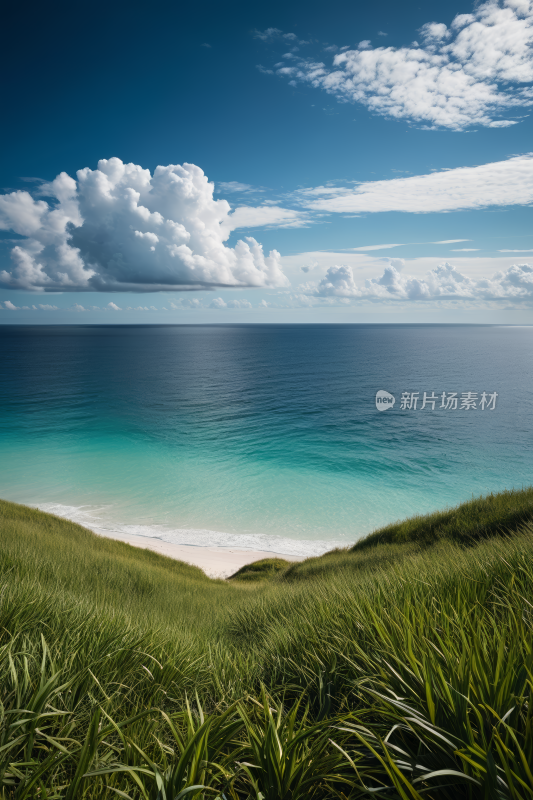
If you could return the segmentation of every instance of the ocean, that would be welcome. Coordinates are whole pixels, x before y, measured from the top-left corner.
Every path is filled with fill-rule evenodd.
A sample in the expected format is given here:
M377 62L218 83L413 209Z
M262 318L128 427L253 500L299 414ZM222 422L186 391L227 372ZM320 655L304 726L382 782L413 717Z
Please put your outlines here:
M337 546L347 546L374 529L413 514L423 514L485 493L533 484L533 328L506 326L421 325L235 325L189 326L50 326L0 325L0 498L36 506L104 531L159 537L167 542L271 551L298 556L318 554ZM381 412L376 405L377 391L394 397Z

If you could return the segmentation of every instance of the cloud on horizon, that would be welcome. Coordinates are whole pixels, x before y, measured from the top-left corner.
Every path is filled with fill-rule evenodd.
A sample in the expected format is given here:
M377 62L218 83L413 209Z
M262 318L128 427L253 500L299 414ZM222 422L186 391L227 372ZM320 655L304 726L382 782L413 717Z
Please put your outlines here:
M533 301L533 266L528 264L516 264L503 271L497 272L489 279L485 278L474 280L460 273L453 265L446 262L428 272L423 279L399 272L398 265L391 263L385 267L382 277L367 279L361 287L355 283L352 266L335 266L328 269L326 274L316 286L304 285L299 287L304 294L323 298L343 298L364 299L374 301L424 301L447 300L492 301Z
M449 28L442 22L427 22L419 31L423 44L415 42L406 47L374 47L366 39L355 49L343 49L334 56L331 68L317 60L287 54L286 63L275 65L275 73L288 79L291 85L305 83L325 91L341 102L360 103L377 115L409 121L431 129L446 128L460 131L475 125L498 128L514 125L518 119L500 117L511 109L527 108L533 104L533 89L524 85L533 82L533 0L490 0L476 6L472 13L456 15ZM265 40L291 36L276 29L269 29L258 37Z
M27 306L18 306L9 300L0 301L0 311L52 311L81 313L86 312L130 311L139 312L150 312L169 311L218 309L250 310L254 308L251 302L246 299L234 299L226 301L221 297L217 297L207 305L198 299L180 298L177 302L167 301L169 307L158 308L152 305L148 306L127 307L124 309L111 301L103 307L93 306L86 307L78 303L68 307L59 307L54 305L42 304ZM262 310L265 306L264 302L260 301L255 307ZM305 303L310 304L311 300Z
M288 286L288 281L282 270L279 253L274 249L266 257L260 244L252 237L246 237L231 248L224 244L234 229L250 227L299 226L306 217L300 211L271 206L232 208L226 200L213 198L214 186L199 167L192 164L158 166L152 176L149 170L113 158L99 161L97 170L87 168L77 171L77 181L62 172L53 182L38 187L38 200L26 191L16 191L0 196L0 229L13 231L25 238L11 250L12 268L0 271L0 285L9 288L37 291L121 291L145 292L167 290L224 287L267 287Z

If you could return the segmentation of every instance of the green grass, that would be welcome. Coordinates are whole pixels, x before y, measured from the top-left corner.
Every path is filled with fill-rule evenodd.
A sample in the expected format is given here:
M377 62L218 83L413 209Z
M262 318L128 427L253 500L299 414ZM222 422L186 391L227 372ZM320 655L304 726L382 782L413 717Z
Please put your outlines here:
M287 566L270 559L245 569L231 581L209 580L200 569L118 542L101 538L72 523L14 504L0 501L0 798L31 798L143 798L147 800L198 798L285 800L374 797L443 800L465 798L533 800L533 528L530 511L533 489L473 501L455 509L389 526L352 548Z
M523 523L533 520L533 486L525 489L506 491L476 498L452 508L426 515L413 517L393 524L376 531L359 541L351 548L351 552L360 552L378 544L415 542L425 545L432 544L441 539L449 539L467 544L507 531L519 528Z
M231 576L228 580L247 581L257 581L269 579L284 572L290 566L290 562L284 559L278 558L269 558L256 561L244 566Z

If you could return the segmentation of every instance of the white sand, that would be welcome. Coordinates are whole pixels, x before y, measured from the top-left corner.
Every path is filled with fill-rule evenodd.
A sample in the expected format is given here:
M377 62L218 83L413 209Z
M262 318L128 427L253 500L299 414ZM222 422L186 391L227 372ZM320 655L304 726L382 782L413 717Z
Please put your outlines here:
M264 558L282 558L288 561L300 561L304 558L271 552L233 549L234 548L200 547L168 543L156 538L142 536L126 535L109 531L104 532L91 526L92 530L97 534L122 541L134 546L153 550L157 553L200 567L208 576L222 578L227 577L237 571L242 566Z

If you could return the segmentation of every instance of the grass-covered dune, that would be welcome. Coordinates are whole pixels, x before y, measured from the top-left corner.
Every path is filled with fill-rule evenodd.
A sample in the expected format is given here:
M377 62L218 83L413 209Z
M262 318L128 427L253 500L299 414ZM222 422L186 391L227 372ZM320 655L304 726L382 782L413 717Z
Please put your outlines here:
M467 544L509 531L516 530L522 523L533 520L533 486L520 490L511 490L476 498L452 508L421 516L415 516L376 531L358 542L351 548L351 552L359 552L377 544L416 542L422 544L433 544L440 539L448 539Z
M419 553L440 543L446 542L469 546L494 536L507 536L521 529L525 523L533 522L533 486L525 489L506 491L472 499L455 507L425 515L414 516L377 530L360 540L350 548L333 550L321 556L290 564L280 559L266 559L244 566L231 578L235 580L254 580L278 578L286 581L307 580L311 578L324 577L327 573L345 571L367 571L374 568L382 568L389 564L395 564L414 553Z
M349 551L339 551L295 565L266 563L247 567L231 581L209 580L200 569L128 545L98 537L73 523L15 504L0 501L0 798L144 798L148 800L195 798L294 800L301 798L533 798L533 514L531 489L484 498L432 516L416 518L372 535Z
M242 581L256 581L273 578L284 574L290 565L289 561L279 558L265 558L246 565L239 569L234 575L230 576L229 580Z

